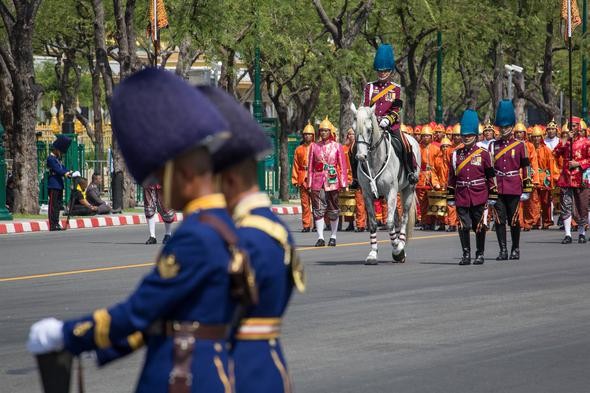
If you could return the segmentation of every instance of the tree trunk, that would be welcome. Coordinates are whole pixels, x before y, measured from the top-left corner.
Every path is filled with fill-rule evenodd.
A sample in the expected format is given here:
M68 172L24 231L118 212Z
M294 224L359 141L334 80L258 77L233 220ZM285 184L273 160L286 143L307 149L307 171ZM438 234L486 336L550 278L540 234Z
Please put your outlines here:
M193 40L190 34L186 33L180 43L179 50L178 58L175 71L176 74L186 80L190 79L189 78L189 72L191 69L192 65L196 59L202 52L198 50L195 50Z
M92 97L93 119L94 138L95 144L95 158L100 161L104 160L104 137L102 116L101 99L100 76L99 65L94 63L93 57L89 54L88 59L89 67L91 71L92 85ZM102 169L103 165L95 162L94 171L102 173Z
M339 125L340 123L339 135L341 142L345 138L347 130L353 127L355 116L351 108L353 101L353 83L351 77L347 76L340 76L338 80L340 103L340 112Z
M39 190L38 183L36 138L35 134L37 101L41 93L41 88L35 82L34 75L33 52L32 44L33 24L31 20L30 24L25 24L13 30L11 39L11 47L17 72L13 77L14 102L13 107L14 128L13 140L14 144L13 171L16 183L15 198L15 212L25 214L37 214L39 210L38 196Z
M5 143L4 145L7 159L13 159L13 113L12 109L14 100L12 92L13 87L9 71L1 56L0 59L0 120L5 130Z

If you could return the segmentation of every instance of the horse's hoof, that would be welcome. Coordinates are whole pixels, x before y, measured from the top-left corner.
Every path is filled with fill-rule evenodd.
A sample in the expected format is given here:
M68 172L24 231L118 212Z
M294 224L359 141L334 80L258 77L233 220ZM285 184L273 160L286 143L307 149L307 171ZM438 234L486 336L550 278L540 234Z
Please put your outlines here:
M403 250L398 254L396 255L392 253L393 261L395 263L405 263L406 259L406 255L404 250Z
M368 258L366 259L364 264L367 265L378 265L378 260L376 259Z

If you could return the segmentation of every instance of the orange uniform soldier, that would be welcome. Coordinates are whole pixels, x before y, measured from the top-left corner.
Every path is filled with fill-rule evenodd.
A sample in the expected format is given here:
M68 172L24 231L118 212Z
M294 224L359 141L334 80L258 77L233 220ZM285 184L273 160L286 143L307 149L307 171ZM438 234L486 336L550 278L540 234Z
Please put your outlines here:
M540 214L535 216L533 225L547 230L553 223L551 208L552 198L552 191L559 177L559 170L556 164L556 160L550 148L546 146L543 140L543 133L542 128L535 126L531 135L532 142L535 147L538 164L539 184L535 187L531 196L532 203L540 205Z
M536 150L534 145L530 142L527 139L528 130L523 123L519 122L514 126L514 139L523 141L527 149L530 165L532 171L529 175L533 183L533 191L539 184L539 168ZM520 225L523 231L530 231L537 217L540 213L540 207L537 199L533 202L533 192L527 200L521 200L519 206L519 215Z
M307 184L308 162L310 144L314 141L315 133L314 127L308 122L302 133L303 135L303 140L300 146L297 147L294 153L294 157L291 181L293 185L299 189L302 209L302 223L303 227L302 232L310 232L312 224L311 201L311 194Z
M452 145L452 143L449 138L445 137L441 140L441 150L442 164L440 167L440 172L438 176L442 186L445 190L449 179L449 170L451 167L451 160L455 149ZM455 206L447 206L447 213L444 219L444 223L447 225L446 232L454 232L457 230L458 222L457 212Z
M428 215L428 191L441 188L441 184L436 173L440 173L440 167L442 163L441 149L432 143L433 130L428 124L423 126L421 134L421 141L420 145L421 153L421 169L419 175L419 180L416 187L418 202L420 206L421 222L424 230L432 230L434 222L433 217Z

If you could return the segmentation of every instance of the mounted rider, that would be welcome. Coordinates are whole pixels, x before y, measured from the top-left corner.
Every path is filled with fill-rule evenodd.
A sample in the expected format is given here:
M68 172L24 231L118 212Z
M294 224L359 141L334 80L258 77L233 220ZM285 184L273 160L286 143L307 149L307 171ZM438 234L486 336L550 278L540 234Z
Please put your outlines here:
M390 132L393 137L400 141L401 150L399 159L405 168L410 184L415 184L419 181L416 172L416 162L411 147L406 138L400 130L401 121L400 114L403 103L401 99L401 87L390 80L394 70L395 64L393 49L391 45L387 44L381 44L378 48L374 60L374 68L377 72L378 80L367 84L364 89L364 99L363 106L370 107L374 107L378 122L381 128Z

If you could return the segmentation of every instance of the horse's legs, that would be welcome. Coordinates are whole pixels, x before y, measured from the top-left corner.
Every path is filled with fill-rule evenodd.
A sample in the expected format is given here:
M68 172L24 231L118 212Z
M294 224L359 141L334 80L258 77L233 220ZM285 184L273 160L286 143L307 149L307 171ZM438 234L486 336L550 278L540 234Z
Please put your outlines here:
M364 197L368 228L370 233L370 243L371 249L366 259L365 260L365 264L369 265L373 265L378 263L377 256L378 251L377 238L377 222L376 220L373 199L370 193L363 192L363 197Z
M392 246L394 246L394 242L397 238L395 224L395 218L397 207L397 199L398 195L397 188L394 184L387 195L388 212L387 221L387 227L388 225L390 239Z
M411 211L414 196L413 187L407 187L402 190L400 194L402 200L403 210L400 222L399 231L395 240L392 244L393 246L393 250L392 254L395 262L405 262L406 257L405 252L405 245L407 241L409 214L413 214Z

